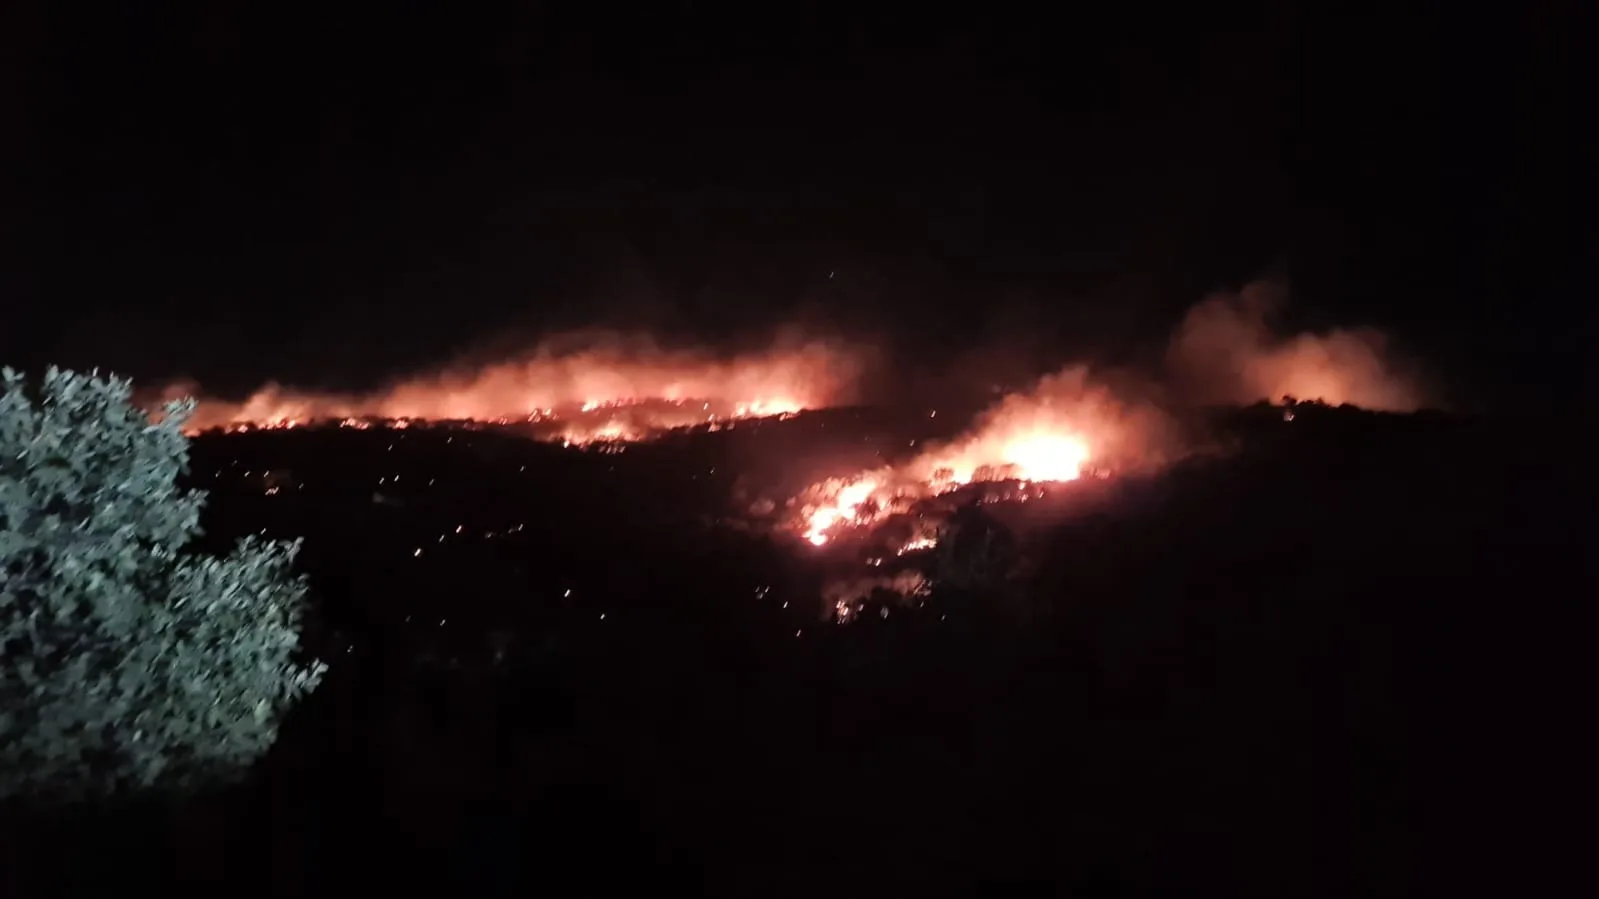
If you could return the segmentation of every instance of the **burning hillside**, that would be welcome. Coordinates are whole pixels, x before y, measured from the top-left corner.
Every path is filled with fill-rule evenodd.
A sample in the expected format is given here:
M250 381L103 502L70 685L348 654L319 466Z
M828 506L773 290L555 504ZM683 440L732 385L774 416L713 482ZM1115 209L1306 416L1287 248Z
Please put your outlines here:
M813 484L787 503L782 528L819 548L846 541L864 546L867 566L882 567L886 557L902 557L939 546L953 508L959 504L1018 503L1042 499L1069 482L1121 472L1157 469L1196 449L1155 397L1244 404L1291 395L1332 405L1351 404L1377 410L1410 411L1420 406L1418 387L1395 370L1380 332L1364 330L1278 337L1271 332L1268 319L1283 297L1272 285L1256 284L1235 295L1216 295L1191 309L1169 342L1164 388L1138 378L1106 378L1077 365L1045 377L1028 390L1006 396L957 437L919 450L909 458ZM917 597L926 586L903 572L872 580L873 588ZM850 617L850 603L828 601L825 614L842 621ZM917 583L915 591L895 591L898 583Z
M1037 485L1074 481L1086 475L1162 465L1183 450L1170 417L1150 398L1158 394L1192 401L1246 404L1290 395L1335 405L1347 403L1382 411L1412 411L1421 405L1419 387L1396 369L1381 333L1368 328L1281 337L1271 331L1271 317L1286 300L1282 285L1259 281L1234 294L1216 294L1191 309L1171 337L1167 351L1166 386L1159 390L1138 379L1118 385L1077 365L1041 379L1031 390L1007 396L980 417L964 435L899 463L817 483L797 499L797 529L818 547L851 528L870 527L928 497L943 495L977 482L1009 481Z
M317 422L371 422L452 421L528 425L536 437L572 443L643 439L660 430L780 415L831 405L849 398L859 366L858 357L847 349L821 342L778 346L765 352L720 359L698 352L660 350L644 339L610 340L577 350L544 348L527 358L466 371L450 371L404 380L381 390L363 394L340 394L290 390L271 383L237 404L202 396L191 426L194 430L292 427ZM187 385L174 385L163 391L163 399L196 393Z
M1247 403L1289 395L1392 411L1417 407L1418 389L1396 373L1379 332L1364 330L1278 336L1269 325L1285 294L1265 282L1206 299L1188 312L1167 343L1165 377L1131 376L1071 365L999 400L951 438L867 454L851 453L842 473L805 467L804 451L792 445L782 447L782 469L807 472L749 507L752 517L840 559L877 568L867 580L876 590L919 581L893 569L916 564L917 555L938 546L958 505L1031 503L1048 497L1072 504L1061 485L1120 472L1156 470L1195 448L1167 411L1169 404ZM247 430L329 422L355 427L439 424L455 427L505 426L534 439L566 445L602 444L608 453L679 428L722 430L747 419L780 418L854 401L865 354L828 342L780 342L763 352L732 356L661 348L647 338L581 335L551 342L520 360L413 377L365 394L313 393L267 385L239 404L203 398L192 424L195 429ZM773 501L820 474L828 474L783 503Z
M916 503L982 482L1012 482L1036 487L1148 464L1163 457L1162 447L1171 428L1162 414L1151 405L1132 405L1117 399L1110 389L1092 381L1087 370L1077 366L1042 379L1030 392L1008 396L978 419L965 434L940 445L928 447L906 461L815 484L790 505L796 509L795 525L809 542L820 547L851 529L870 528L894 515L907 513ZM929 540L925 533L911 539Z

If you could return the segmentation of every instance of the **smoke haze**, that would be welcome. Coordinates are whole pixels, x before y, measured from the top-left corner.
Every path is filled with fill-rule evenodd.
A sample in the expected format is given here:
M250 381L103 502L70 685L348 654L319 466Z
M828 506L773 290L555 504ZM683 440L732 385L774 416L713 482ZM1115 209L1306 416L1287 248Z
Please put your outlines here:
M1377 411L1413 411L1424 404L1421 388L1391 354L1386 336L1371 328L1341 329L1322 334L1304 333L1280 338L1272 332L1271 321L1286 303L1286 290L1270 282L1256 282L1235 293L1216 293L1189 310L1177 329L1167 352L1168 370L1174 389L1189 401L1208 404L1251 403L1262 399L1276 401L1286 396L1335 404L1350 404Z
M776 414L851 402L870 356L863 349L835 341L780 338L765 350L728 356L697 349L665 349L646 335L590 331L567 334L548 340L520 358L476 366L461 365L397 381L384 389L360 394L301 392L268 383L240 404L203 396L192 425L201 428L243 423L296 423L350 417L489 420L521 417L541 411L648 401L679 402L693 400L714 404L718 415ZM162 398L198 394L195 384L173 384L162 391Z

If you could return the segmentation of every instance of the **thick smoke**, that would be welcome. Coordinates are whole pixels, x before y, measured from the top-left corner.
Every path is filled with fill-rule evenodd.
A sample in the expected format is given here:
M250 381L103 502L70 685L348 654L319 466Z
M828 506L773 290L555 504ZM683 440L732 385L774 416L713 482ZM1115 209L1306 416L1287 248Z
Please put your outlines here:
M1166 358L1177 392L1195 402L1220 404L1278 400L1285 396L1384 411L1414 411L1424 400L1417 383L1400 372L1383 333L1367 328L1280 337L1273 334L1269 320L1285 304L1286 292L1277 285L1263 282L1250 285L1235 294L1215 294L1189 310L1174 336Z

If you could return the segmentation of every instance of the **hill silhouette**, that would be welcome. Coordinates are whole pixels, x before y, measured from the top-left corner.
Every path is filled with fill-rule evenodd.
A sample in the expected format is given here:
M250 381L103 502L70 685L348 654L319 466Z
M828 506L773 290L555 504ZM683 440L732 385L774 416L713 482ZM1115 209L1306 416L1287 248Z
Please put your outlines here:
M333 667L324 686L295 715L255 784L184 811L134 856L170 889L234 889L316 893L391 884L489 894L627 885L692 889L704 895L981 895L1018 888L1070 895L1423 893L1499 881L1524 886L1543 877L1545 797L1568 784L1573 711L1593 580L1578 550L1592 496L1577 454L1559 448L1571 422L1504 421L1301 406L1291 423L1273 406L1218 412L1210 426L1227 451L1197 456L1156 475L1111 480L1093 502L1045 521L1014 522L999 508L967 512L1003 534L1020 561L1006 580L937 590L920 606L829 625L818 612L826 565L782 540L731 525L730 501L752 478L806 480L783 461L872 451L842 431L895 432L886 412L834 412L614 449L564 450L490 428L320 429L205 436L196 441L192 481L213 491L205 523L216 546L248 531L301 535L318 608L309 642ZM18 843L11 860L24 890L59 856Z

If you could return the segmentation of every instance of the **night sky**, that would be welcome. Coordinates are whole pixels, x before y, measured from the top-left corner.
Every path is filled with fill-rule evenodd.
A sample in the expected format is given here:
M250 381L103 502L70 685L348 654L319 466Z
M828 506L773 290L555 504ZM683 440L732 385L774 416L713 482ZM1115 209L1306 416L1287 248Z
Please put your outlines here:
M968 6L863 13L866 4L387 4L383 6L129 3L21 5L5 13L5 192L0 197L0 362L108 366L143 379L189 376L221 392L273 378L307 386L353 387L578 326L649 329L668 341L733 346L766 338L777 323L874 340L912 369L995 345L1041 360L1125 359L1164 333L1205 293L1269 274L1293 283L1293 325L1378 324L1446 373L1456 391L1486 403L1573 398L1590 384L1594 188L1576 57L1589 32L1575 18L1517 4L1514 16L1452 4L1270 5L1227 12L1216 5Z

